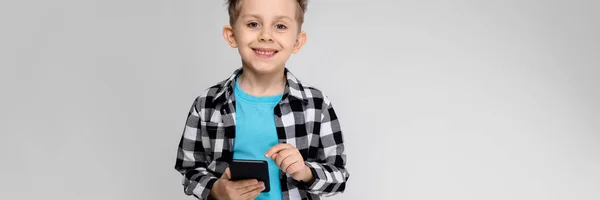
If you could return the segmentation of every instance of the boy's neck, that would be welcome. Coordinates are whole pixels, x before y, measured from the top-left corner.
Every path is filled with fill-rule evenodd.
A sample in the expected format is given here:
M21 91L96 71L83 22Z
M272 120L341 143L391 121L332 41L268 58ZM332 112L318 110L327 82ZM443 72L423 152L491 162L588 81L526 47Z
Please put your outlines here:
M253 96L272 96L282 94L284 91L286 83L286 78L284 74L284 68L268 74L261 74L251 70L249 67L243 67L243 72L238 79L239 86L244 92L249 94Z

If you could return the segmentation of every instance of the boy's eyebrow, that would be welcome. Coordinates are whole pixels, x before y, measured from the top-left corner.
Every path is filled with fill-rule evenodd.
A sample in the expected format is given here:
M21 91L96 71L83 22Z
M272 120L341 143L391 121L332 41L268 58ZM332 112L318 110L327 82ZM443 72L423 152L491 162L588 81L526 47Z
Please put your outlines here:
M261 19L263 18L258 15L254 14L245 14L241 17L243 18L250 17L260 19ZM293 19L287 16L283 15L279 15L275 16L276 21L277 20L282 19L286 19L294 21L293 20Z
M294 21L293 20L293 19L287 16L279 15L274 18L276 19L286 19Z

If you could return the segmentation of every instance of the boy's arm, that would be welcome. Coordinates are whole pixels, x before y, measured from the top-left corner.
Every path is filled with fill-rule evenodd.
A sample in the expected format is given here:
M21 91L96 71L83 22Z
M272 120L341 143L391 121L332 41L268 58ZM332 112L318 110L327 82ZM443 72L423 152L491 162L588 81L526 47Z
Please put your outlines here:
M320 127L314 127L320 129L320 137L319 148L317 158L317 162L305 162L306 164L311 170L313 177L312 183L307 183L308 188L308 192L319 195L328 196L334 195L338 193L344 192L347 181L349 177L349 172L345 169L346 159L346 155L344 151L343 136L337 116L330 102L325 98L324 106Z
M179 143L175 168L178 171L183 175L182 180L185 195L192 195L200 199L209 199L210 190L215 182L218 178L212 172L207 169L209 161L207 159L208 157L205 151L205 144L210 145L210 141L202 141L201 133L200 118L198 111L198 107L200 102L200 98L197 98L194 102L189 112L183 134Z

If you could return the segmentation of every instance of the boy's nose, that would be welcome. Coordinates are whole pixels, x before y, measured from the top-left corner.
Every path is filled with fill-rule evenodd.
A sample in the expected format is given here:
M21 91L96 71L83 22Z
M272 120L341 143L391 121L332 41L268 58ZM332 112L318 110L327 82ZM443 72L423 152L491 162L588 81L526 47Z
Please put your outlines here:
M272 35L271 35L269 31L263 30L259 36L259 40L262 41L273 41Z

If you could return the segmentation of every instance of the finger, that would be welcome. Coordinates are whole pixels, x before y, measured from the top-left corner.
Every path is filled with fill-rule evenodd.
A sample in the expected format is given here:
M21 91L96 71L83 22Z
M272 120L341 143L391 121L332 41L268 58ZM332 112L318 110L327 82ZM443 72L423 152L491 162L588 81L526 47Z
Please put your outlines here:
M263 185L262 187L259 187L249 191L241 195L241 198L244 199L255 199L260 193L262 191L265 189Z
M279 155L283 155L283 157L287 157L291 155L298 154L299 154L299 151L294 147L290 148L284 149L278 152Z
M282 162L282 164L281 169L285 172L291 174L295 171L289 171L292 170L293 170L293 168L291 169L290 168L300 162L300 160L296 158L291 158L294 156L290 156L290 157Z
M286 167L286 172L290 174L294 174L303 170L305 165L303 161L299 161L292 164L287 168Z
M281 166L282 162L287 158L293 155L298 151L294 148L294 149L289 148L291 149L286 149L279 152L275 160L276 165L282 169Z
M296 162L297 162L298 158L298 154L292 154L283 159L280 164L280 169L284 171L285 172L288 167L292 164Z
M280 151L284 149L286 149L292 147L291 145L287 144L278 144L272 147L265 153L265 157L271 157L271 155Z
M233 188L236 189L242 189L249 186L258 184L258 180L254 179L245 179L247 180L232 181Z
M231 180L231 177L229 167L227 167L221 177L221 178L229 180L230 178Z
M237 189L239 193L240 194L244 194L258 188L264 187L264 182L260 181L256 184L254 184L246 186L247 187Z

